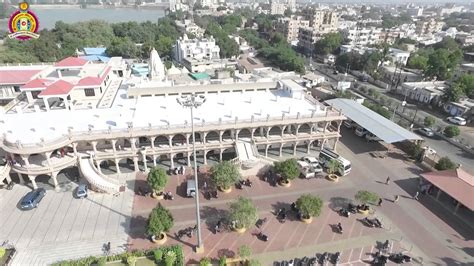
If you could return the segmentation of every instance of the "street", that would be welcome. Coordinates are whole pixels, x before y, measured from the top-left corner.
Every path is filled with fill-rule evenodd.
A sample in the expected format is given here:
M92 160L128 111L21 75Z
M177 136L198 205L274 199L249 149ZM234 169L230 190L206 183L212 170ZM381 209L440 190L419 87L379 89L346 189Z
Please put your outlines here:
M440 137L429 138L422 136L425 139L426 145L434 149L440 157L448 156L453 161L462 165L463 169L471 173L474 173L474 166L472 163L474 159L474 154L470 154L452 144ZM344 74L333 75L331 71L328 70L328 74L317 69L319 67L329 68L327 65L317 64L317 68L314 72L325 77L335 88L337 85L337 81L344 80L357 80L357 78L349 74L348 74L346 78ZM463 126L461 136L465 140L470 140L473 145L472 127ZM387 92L385 89L375 86L365 81L362 86L375 89L383 93ZM423 118L430 115L422 111L418 111L417 116ZM443 127L448 125L447 123L437 118L437 125L443 126ZM400 103L398 99L390 97L393 101ZM316 66L314 62L311 65ZM391 95L384 94L389 97Z

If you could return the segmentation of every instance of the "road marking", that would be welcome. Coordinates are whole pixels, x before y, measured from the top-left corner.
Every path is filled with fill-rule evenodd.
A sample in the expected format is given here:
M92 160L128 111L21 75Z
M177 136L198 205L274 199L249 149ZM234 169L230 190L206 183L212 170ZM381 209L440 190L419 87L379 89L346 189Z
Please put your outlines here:
M325 226L321 226L321 228L316 238L315 237L315 242L314 240L313 244L316 244L318 240L321 235L323 230L324 230ZM328 224L329 219L331 215L332 211L331 211L327 217L324 223L322 224L324 225Z

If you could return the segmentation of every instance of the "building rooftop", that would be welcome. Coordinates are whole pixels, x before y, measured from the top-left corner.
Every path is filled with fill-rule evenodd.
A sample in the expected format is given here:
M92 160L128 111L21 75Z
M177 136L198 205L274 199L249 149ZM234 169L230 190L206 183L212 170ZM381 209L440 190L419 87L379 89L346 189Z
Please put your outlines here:
M135 128L140 128L183 125L190 122L188 113L176 101L177 96L169 96L139 97L135 99L129 99L127 95L128 86L121 86L110 109L52 110L48 112L20 113L3 115L0 122L0 132L4 133L4 138L12 143L19 141L24 144L53 140L67 135L69 130L76 133L85 132L89 130L126 130L131 122ZM237 120L250 120L253 116L256 120L260 119L264 120L268 117L281 119L282 115L295 117L298 113L302 116L309 116L314 110L316 115L325 115L325 108L320 105L315 105L304 98L300 99L292 98L287 91L279 90L266 91L211 93L207 94L207 102L195 111L195 123L204 123L230 122ZM55 93L62 93L71 86L62 81L53 86ZM263 86L256 83L251 83L256 85Z
M68 57L58 62L54 65L55 67L64 68L69 68L67 67L75 68L79 68L83 66L89 62L85 59L74 57Z
M9 69L4 70L0 69L0 85L7 85L24 84L27 82L41 71L42 69L17 70Z

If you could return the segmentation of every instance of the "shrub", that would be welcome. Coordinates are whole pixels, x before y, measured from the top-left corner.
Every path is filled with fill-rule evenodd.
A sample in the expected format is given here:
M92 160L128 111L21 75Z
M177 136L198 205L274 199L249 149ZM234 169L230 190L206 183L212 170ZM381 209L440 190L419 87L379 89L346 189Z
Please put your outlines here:
M211 180L218 186L222 188L227 189L238 181L241 177L239 170L236 165L228 161L222 161L212 167L210 173L211 171Z
M251 248L247 245L243 245L239 247L238 253L240 257L240 258L244 259L248 259L252 254L252 252Z
M167 232L173 227L174 221L173 217L170 211L166 209L160 204L158 204L152 211L150 214L148 221L147 229L147 233L150 235L155 235L155 236L163 232Z
M157 264L161 262L163 257L163 251L160 249L156 249L158 250L154 250L153 253L154 259Z
M372 203L374 204L378 202L379 198L379 197L376 193L368 191L362 190L361 190L356 193L355 198L357 200L360 202L365 204Z
M300 173L297 162L295 159L290 159L280 162L276 162L274 163L274 167L275 171L279 174L286 180L290 180L294 179L299 176Z
M165 253L165 265L168 266L174 266L177 258L176 254L172 251L170 250Z
M373 93L373 97L376 99L378 99L381 95L382 94L378 91L375 91L374 89Z
M368 94L371 96L373 96L375 91L373 90L375 89L369 88L368 90Z
M226 256L221 256L219 259L219 266L226 266L227 258Z
M257 259L252 259L251 261L250 259L249 266L261 266L261 265L260 261L256 260Z
M367 93L367 87L363 86L361 87L360 88L360 89L363 93Z
M0 258L4 258L3 257L6 253L6 249L4 248L0 248Z
M100 257L97 261L97 266L105 266L107 261L107 258L105 257Z
M443 170L453 169L457 168L457 166L454 162L453 163L449 157L441 157L437 163L436 162L435 169L442 171L440 170Z
M147 180L147 181L150 186L155 192L159 192L163 190L166 185L168 181L168 176L163 168L157 167L153 167L155 168L152 168L148 175Z
M296 204L296 205L302 216L304 218L316 217L320 215L323 204L323 202L321 198L316 196L313 196L309 194L304 194L297 199Z
M127 259L127 264L131 266L134 266L136 264L137 258L135 256L131 255L132 256L128 256Z
M202 266L207 266L211 265L211 259L207 257L203 257L200 261L199 265Z
M424 119L424 125L427 127L432 127L435 123L436 121L434 117L430 116L426 116Z
M444 134L449 138L451 138L459 135L460 134L460 130L459 127L452 125L448 125L444 130Z
M423 152L423 149L420 143L411 143L409 147L408 153L410 157L414 159L419 160Z
M252 226L257 221L258 217L257 209L256 208L251 200L247 198L239 197L237 200L229 204L230 217L231 221L235 221L236 228L248 228Z

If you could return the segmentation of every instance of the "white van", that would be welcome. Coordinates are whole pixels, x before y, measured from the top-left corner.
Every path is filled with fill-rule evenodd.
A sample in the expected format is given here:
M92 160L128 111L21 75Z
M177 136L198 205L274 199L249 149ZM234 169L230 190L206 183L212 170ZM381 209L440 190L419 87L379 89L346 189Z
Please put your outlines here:
M360 137L364 137L368 132L365 128L358 126L355 131L355 134Z
M309 163L308 163L304 161L297 161L299 172L300 170L300 176L307 179L315 177L315 173L316 172L312 171L312 168Z
M342 176L344 176L350 173L351 169L351 162L348 160L339 155L333 151L329 149L325 148L323 148L320 153L319 156L319 162L327 168L328 163L333 159L337 160L340 164L342 166L338 169L338 173Z
M349 119L343 121L343 125L347 128L350 129L354 127L356 123Z

